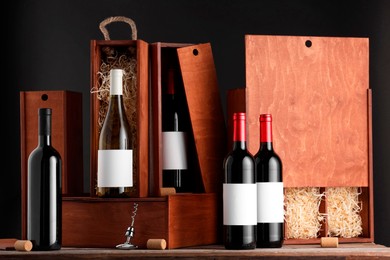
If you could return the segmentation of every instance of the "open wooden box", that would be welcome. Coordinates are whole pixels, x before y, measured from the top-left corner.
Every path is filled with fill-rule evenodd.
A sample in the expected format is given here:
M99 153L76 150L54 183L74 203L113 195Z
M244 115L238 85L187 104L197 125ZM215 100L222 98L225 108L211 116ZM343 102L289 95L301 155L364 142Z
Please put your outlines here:
M367 38L310 37L302 36L273 36L247 35L245 39L246 49L246 102L248 145L250 152L256 153L259 146L259 124L258 120L260 113L271 113L273 117L274 148L283 161L283 177L285 189L297 187L317 187L325 193L332 187L357 187L362 190L358 198L362 207L360 214L363 232L358 237L339 237L340 242L374 242L373 197L373 185L371 93L369 86L369 42ZM327 236L329 229L328 222L325 217L317 237L312 239L286 239L285 244L308 243L319 243L320 237ZM326 195L321 202L319 211L326 216L329 210Z
M218 89L214 64L210 44L197 45L158 43L149 45L140 41L92 41L92 73L92 88L96 86L96 75L101 57L101 48L108 46L116 48L122 48L129 45L136 46L138 63L138 85L143 96L139 101L138 107L141 111L139 115L139 142L137 147L140 155L138 163L140 171L139 178L139 197L124 199L102 199L94 196L94 189L96 174L96 156L98 135L97 126L97 115L99 102L92 93L91 108L91 197L68 197L63 199L63 245L75 247L112 247L125 241L124 233L131 223L134 203L138 205L134 223L135 234L131 242L141 248L145 248L147 240L151 238L166 239L167 248L174 248L217 243L219 235L218 225L220 221L221 179L223 175L221 166L224 156L224 146L226 138L224 120ZM191 123L193 143L193 173L197 181L193 183L194 191L190 193L179 193L161 197L160 190L162 186L161 151L161 73L169 63L179 66L184 85L188 112ZM149 46L151 55L150 63L151 89L150 106L147 97L148 61ZM150 135L150 151L146 154L148 146L148 132Z
M44 90L40 91L20 91L20 114L21 136L21 205L22 239L27 239L27 189L28 185L27 180L28 176L27 169L28 158L30 154L38 145L38 108L52 108L52 146L60 153L62 161L62 194L69 196L79 196L83 194L83 158L82 135L83 131L82 122L82 94L79 92L59 90Z
M123 69L129 68L122 68L118 57L118 62L110 66L110 59L115 56L119 57L123 57L123 60L128 60L135 59L136 65L134 68L136 77L136 99L135 103L136 117L135 146L133 147L134 157L134 184L136 188L136 197L148 197L148 160L149 150L148 139L149 97L148 44L141 40L91 40L91 87L92 91L91 96L91 133L90 150L91 154L90 167L90 183L91 195L95 196L95 189L97 182L97 157L99 134L100 130L99 125L99 118L104 111L100 110L104 104L103 100L98 99L99 73L102 69L101 67L103 63L107 66L119 67Z

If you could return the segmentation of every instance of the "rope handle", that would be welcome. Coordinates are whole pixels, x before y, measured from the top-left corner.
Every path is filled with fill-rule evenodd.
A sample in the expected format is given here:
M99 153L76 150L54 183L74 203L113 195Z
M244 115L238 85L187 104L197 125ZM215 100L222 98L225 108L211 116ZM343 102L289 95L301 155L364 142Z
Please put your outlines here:
M111 17L107 18L100 23L99 28L101 31L103 35L105 40L110 40L110 37L107 29L106 28L107 25L113 22L124 22L130 25L132 32L132 40L136 40L137 38L137 31L135 23L133 20L127 17L121 16L113 16L115 17Z

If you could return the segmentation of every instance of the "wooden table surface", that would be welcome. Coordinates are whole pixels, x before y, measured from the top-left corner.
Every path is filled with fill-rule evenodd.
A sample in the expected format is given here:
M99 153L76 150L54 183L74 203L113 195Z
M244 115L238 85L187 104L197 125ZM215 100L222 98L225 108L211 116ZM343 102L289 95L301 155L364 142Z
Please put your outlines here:
M127 259L134 258L138 259L142 258L155 259L173 259L177 258L186 259L198 258L205 259L245 259L250 258L265 259L274 258L297 259L336 259L390 259L390 247L369 243L352 243L350 244L340 244L338 248L322 248L318 245L286 245L281 248L275 249L236 250L227 250L221 245L215 245L177 249L163 250L149 250L143 249L127 250L96 248L65 248L55 251L37 251L25 252L4 250L0 251L0 258L7 259Z

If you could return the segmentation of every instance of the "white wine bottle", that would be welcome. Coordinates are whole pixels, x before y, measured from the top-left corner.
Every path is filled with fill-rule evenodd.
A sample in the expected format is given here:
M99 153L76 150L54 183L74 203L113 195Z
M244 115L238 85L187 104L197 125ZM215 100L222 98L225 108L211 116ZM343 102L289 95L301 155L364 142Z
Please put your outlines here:
M131 197L134 192L133 183L133 147L130 128L125 112L123 101L123 69L112 69L110 72L110 98L107 113L101 131L99 138L98 161L97 186L96 193L98 197Z

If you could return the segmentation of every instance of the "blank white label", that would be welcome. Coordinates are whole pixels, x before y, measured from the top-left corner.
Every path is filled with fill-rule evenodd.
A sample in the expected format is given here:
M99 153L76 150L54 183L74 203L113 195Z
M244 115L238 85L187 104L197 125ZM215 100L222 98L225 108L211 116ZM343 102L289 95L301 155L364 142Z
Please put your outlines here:
M133 187L133 150L98 150L98 172L97 176L98 182L98 187Z
M229 184L223 183L223 225L257 225L256 184L235 184L229 183Z
M163 132L162 137L163 155L162 153L163 161L163 170L183 170L187 169L187 155L186 132Z
M279 223L284 222L284 205L283 182L257 182L257 223Z

